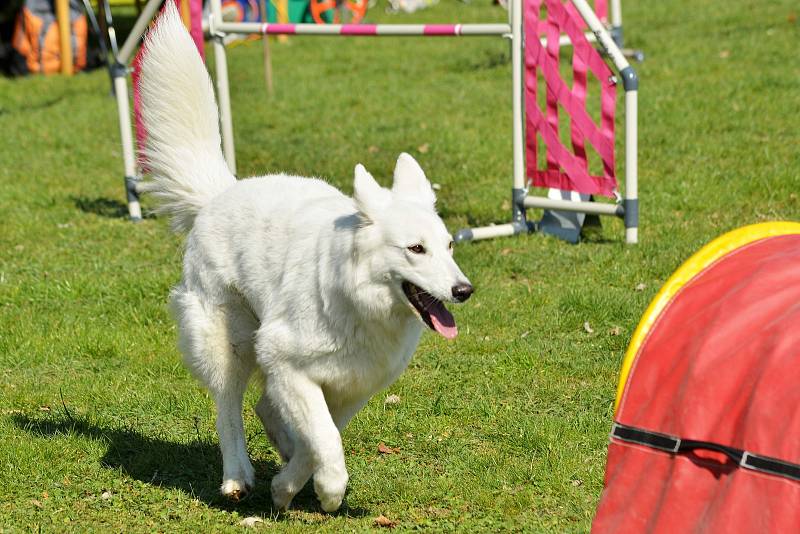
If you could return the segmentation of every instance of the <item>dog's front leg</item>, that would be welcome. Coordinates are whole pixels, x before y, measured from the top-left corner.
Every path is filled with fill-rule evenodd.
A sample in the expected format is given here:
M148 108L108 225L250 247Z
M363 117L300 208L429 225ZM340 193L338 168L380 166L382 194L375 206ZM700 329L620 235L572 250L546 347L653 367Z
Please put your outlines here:
M342 501L348 480L340 434L327 406L322 389L300 372L292 370L282 370L282 372L273 372L268 376L266 394L272 403L280 412L282 418L290 428L294 441L293 452L289 461L272 481L272 498L275 506L281 509L287 508L296 494L313 474L315 491L323 509L328 513L338 509Z

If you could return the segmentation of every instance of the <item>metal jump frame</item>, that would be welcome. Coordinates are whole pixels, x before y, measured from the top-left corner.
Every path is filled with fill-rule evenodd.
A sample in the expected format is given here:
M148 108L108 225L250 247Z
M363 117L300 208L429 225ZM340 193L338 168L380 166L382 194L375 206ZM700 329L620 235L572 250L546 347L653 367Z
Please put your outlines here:
M558 200L527 194L524 157L525 145L523 127L524 115L523 102L524 34L522 8L523 0L509 0L509 24L463 24L441 25L385 24L334 25L255 23L222 23L221 0L210 0L211 13L207 25L213 41L216 70L216 82L224 155L230 171L236 175L236 168L226 53L223 38L227 33L254 34L369 36L498 36L510 39L512 51L513 173L512 206L512 221L505 224L460 230L455 235L456 241L476 240L536 231L536 225L525 218L527 208L536 208L623 217L625 224L626 243L636 243L638 239L637 153L637 100L638 78L618 45L622 35L620 0L611 0L611 34L602 24L586 0L570 0L591 30L587 37L601 45L610 58L619 74L625 90L625 197L615 204L589 201ZM129 210L132 220L140 219L141 215L136 188L137 174L132 139L125 67L147 26L161 4L161 0L149 0L125 43L116 55L116 63L112 70L119 113ZM560 43L566 46L570 41L562 36Z

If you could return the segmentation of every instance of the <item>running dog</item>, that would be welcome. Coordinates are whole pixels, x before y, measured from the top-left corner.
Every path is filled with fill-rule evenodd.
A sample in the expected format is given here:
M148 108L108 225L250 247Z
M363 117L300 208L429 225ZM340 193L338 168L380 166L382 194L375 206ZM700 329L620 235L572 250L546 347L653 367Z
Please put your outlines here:
M409 363L425 326L450 339L458 335L454 319L443 303L464 302L474 289L452 257L454 242L435 210L435 195L422 169L408 153L398 156L391 189L382 188L361 164L356 166L352 199L320 179L277 174L237 181L227 167L221 151L217 108L209 76L172 2L168 5L147 37L141 63L140 87L147 138L144 155L153 178L142 187L159 204L155 211L169 216L174 230L187 233L182 279L171 293L171 307L179 328L179 346L188 369L210 390L218 410L216 423L223 460L222 493L236 501L254 487L254 472L246 448L242 414L243 397L251 376L260 373L264 390L255 410L284 464L271 483L273 504L283 510L311 477L323 511L332 512L340 507L348 480L340 432L373 395L393 383Z

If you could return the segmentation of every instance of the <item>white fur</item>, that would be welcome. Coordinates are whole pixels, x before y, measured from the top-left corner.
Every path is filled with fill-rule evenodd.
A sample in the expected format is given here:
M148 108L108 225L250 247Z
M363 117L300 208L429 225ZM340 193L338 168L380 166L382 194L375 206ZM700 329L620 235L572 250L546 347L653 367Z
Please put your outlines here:
M146 155L154 176L147 189L161 202L160 210L172 216L174 229L188 231L182 281L171 293L173 311L179 326L179 345L187 367L209 388L217 407L217 426L223 458L223 494L238 498L253 487L253 471L246 449L241 413L243 394L254 371L264 376L264 392L255 410L285 463L272 482L272 499L277 506L285 509L311 476L323 509L331 512L340 506L348 480L340 432L372 395L391 384L408 365L424 327L401 289L402 281L410 281L442 301L453 301L452 287L469 283L452 258L451 238L434 209L435 196L420 166L406 153L398 158L392 190L381 188L361 164L356 167L352 200L321 180L280 174L236 181L227 170L220 149L216 106L210 81L176 10L169 4L147 40L141 78L144 118L149 138ZM425 254L414 253L407 247L423 244Z

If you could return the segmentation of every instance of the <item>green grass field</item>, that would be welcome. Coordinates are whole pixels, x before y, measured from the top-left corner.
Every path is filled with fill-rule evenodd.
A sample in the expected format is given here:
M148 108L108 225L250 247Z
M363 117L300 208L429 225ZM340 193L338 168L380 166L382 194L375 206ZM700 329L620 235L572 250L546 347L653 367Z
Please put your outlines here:
M456 258L478 288L472 300L454 311L462 333L453 343L426 333L409 370L388 391L375 397L343 433L351 479L344 509L332 516L321 513L309 485L286 515L270 510L269 481L279 464L251 408L256 392L250 391L244 419L259 480L254 496L235 506L218 496L221 469L211 400L183 368L175 346L176 330L166 308L168 290L179 279L182 243L161 219L149 218L135 226L126 220L116 113L106 73L0 81L0 532L209 532L238 531L243 517L262 516L261 529L288 531L368 531L381 513L403 530L587 532L600 494L618 369L628 341L649 300L678 265L705 242L740 225L771 220L800 220L800 80L798 7L795 1L624 1L626 43L646 51L646 62L639 64L641 243L626 247L620 220L604 220L603 232L575 247L538 234L458 246ZM288 45L273 45L276 92L271 100L264 92L259 41L233 46L228 56L240 176L278 171L324 176L349 194L354 164L361 161L385 185L399 151L415 154L439 189L439 208L450 229L508 220L511 164L510 70L507 45L496 39L352 39L292 38ZM370 14L371 21L504 21L505 12L483 0L468 4L445 0L413 16L384 14L382 5ZM380 442L398 450L393 455L378 452ZM399 404L384 404L389 394L399 395Z

